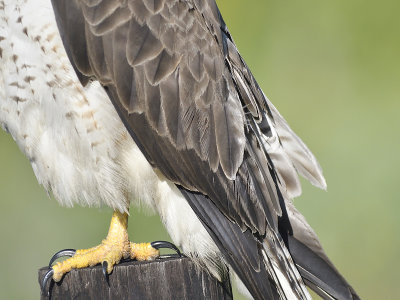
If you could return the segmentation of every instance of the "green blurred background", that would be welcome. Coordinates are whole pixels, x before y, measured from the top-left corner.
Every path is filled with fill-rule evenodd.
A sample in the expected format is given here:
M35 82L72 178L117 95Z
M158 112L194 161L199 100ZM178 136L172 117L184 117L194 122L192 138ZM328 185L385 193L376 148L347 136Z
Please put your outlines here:
M294 201L316 231L330 257L363 299L400 299L399 269L400 223L397 215L400 205L396 190L399 185L400 151L399 129L400 91L400 0L369 1L357 0L297 0L291 1L269 0L238 1L234 0L219 0L219 5L226 22L241 52L264 91L319 159L328 183L328 192L320 191L305 182L303 196ZM30 166L10 137L0 131L0 299L35 299L39 297L39 286L37 282L37 269L46 264L53 253L64 248L84 248L98 244L106 235L111 214L110 209L62 208L39 187ZM131 238L137 241L148 241L168 238L157 217L134 211L129 225Z

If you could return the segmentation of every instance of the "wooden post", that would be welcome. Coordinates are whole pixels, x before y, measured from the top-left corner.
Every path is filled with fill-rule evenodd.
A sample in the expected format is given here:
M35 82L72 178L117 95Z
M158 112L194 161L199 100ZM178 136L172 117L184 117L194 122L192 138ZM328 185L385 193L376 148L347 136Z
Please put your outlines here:
M129 299L142 300L152 299L159 300L163 299L180 300L210 299L214 300L227 299L232 299L232 293L229 287L225 287L207 272L195 266L193 262L188 258L184 257L178 258L163 258L150 262L142 262L134 261L126 262L116 265L107 282L102 273L102 269L100 265L93 267L75 270L65 275L61 282L50 285L50 299ZM48 268L43 268L39 270L39 284L41 281ZM41 294L41 299L48 299L48 298Z

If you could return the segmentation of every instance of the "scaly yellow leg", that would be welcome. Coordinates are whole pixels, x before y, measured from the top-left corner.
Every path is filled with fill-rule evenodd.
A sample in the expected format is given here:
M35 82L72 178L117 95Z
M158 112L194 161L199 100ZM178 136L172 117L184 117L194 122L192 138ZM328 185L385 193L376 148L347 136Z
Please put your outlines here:
M53 280L57 282L60 281L64 274L65 274L73 269L83 268L105 262L107 263L107 274L111 273L114 265L119 263L121 259L126 259L128 258L140 260L153 260L159 256L159 251L151 246L151 243L144 243L136 244L129 241L127 229L128 223L128 215L125 213L121 213L116 210L113 214L108 234L101 244L95 247L87 249L77 250L74 256L61 262L56 263L52 268L53 270Z

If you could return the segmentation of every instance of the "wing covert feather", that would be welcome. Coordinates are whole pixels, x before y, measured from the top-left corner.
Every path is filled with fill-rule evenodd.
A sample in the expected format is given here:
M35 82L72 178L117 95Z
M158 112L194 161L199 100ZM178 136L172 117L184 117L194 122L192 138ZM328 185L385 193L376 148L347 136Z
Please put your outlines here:
M85 20L85 32L87 53L83 53L77 60L73 55L72 60L82 61L85 54L91 68L83 67L83 75L95 76L104 86L114 86L117 96L112 102L119 101L128 114L125 124L129 127L132 119L138 114L144 114L151 126L148 130L154 130L160 135L167 137L174 147L182 151L193 150L196 155L193 159L200 159L208 164L207 170L215 172L221 167L225 180L233 180L242 162L245 144L244 117L241 101L231 77L230 70L224 66L224 55L220 33L215 28L218 21L212 20L207 23L191 1L113 1L76 1L56 1L55 8L62 8L63 12L70 10L76 12L76 18ZM72 36L78 36L82 28L75 28L71 25L66 31L72 45ZM210 12L213 18L219 17L219 13L210 8L209 4L201 3L202 10ZM176 182L188 188L202 190L201 186L189 185L183 180ZM142 134L133 128L135 135ZM76 67L81 72L81 62Z

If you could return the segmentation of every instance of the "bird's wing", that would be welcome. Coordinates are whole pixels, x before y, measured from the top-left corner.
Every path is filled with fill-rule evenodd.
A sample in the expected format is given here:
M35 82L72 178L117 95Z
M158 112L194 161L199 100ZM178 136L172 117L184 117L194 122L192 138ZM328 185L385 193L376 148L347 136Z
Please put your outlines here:
M53 1L65 46L73 65L83 76L96 78L104 86L128 130L152 166L158 169L171 181L191 191L197 191L210 197L220 210L244 229L250 228L254 232L264 236L267 221L273 225L277 222L277 216L281 215L281 209L273 178L272 165L263 157L255 157L257 138L252 129L254 118L248 118L232 75L227 58L227 39L220 27L220 15L214 1L152 1L88 0L62 1ZM254 190L254 182L263 181L258 190ZM243 165L244 157L251 161ZM250 173L251 168L260 169Z
M307 298L307 292L284 244L291 230L283 197L295 193L298 186L296 170L320 183L323 178L312 154L293 133L265 97L235 47L214 0L52 0L56 18L69 58L83 83L92 78L99 80L106 90L130 134L153 167L178 186L228 261L256 299L293 295L300 298ZM287 145L291 144L299 152L297 158L283 150L278 132L287 135ZM275 169L274 162L281 165Z

